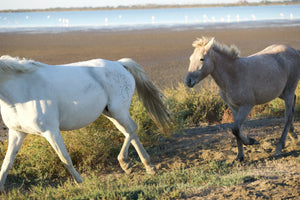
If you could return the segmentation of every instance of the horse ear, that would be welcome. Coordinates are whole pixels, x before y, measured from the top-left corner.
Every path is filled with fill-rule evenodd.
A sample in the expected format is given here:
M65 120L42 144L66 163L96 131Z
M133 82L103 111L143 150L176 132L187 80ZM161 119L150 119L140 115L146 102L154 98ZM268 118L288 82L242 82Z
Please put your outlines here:
M209 50L212 46L214 44L215 38L213 37L207 44L205 47L206 50Z

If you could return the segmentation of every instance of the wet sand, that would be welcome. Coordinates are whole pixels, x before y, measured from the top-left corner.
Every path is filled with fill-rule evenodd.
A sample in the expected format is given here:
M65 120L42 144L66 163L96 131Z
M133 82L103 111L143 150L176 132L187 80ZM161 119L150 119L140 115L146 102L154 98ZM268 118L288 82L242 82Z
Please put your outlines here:
M7 55L30 58L42 62L50 64L61 64L97 58L102 58L112 60L117 60L124 57L131 57L143 66L153 81L161 88L170 87L175 85L179 82L183 82L189 62L189 57L193 50L191 44L197 37L206 36L213 36L219 41L229 45L234 43L241 51L241 55L246 56L261 50L267 46L275 43L280 44L285 44L300 50L300 25L293 27L278 27L241 29L224 27L222 28L211 28L204 30L198 30L194 29L186 30L162 29L144 30L122 31L115 32L103 31L82 31L58 33L0 33L0 55Z

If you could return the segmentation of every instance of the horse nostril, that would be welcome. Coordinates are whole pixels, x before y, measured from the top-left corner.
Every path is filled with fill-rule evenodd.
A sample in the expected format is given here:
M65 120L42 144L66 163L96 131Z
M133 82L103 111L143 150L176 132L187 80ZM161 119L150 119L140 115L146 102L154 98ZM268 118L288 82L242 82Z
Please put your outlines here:
M191 87L193 87L192 81L190 77L186 77L185 82L186 86Z

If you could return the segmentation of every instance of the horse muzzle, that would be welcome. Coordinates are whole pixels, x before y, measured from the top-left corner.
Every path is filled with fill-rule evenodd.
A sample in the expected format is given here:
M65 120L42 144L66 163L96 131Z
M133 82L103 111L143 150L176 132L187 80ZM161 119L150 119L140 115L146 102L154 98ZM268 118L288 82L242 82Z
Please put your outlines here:
M185 82L186 86L190 87L191 88L195 86L197 82L196 78L191 75L193 74L189 73L188 73L185 79Z

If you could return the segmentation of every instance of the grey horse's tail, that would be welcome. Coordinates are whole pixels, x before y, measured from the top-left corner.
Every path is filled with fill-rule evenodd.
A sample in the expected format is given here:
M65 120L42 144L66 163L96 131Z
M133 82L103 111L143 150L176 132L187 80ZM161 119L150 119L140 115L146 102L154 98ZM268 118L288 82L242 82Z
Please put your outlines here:
M155 122L160 125L161 128L166 132L171 124L172 121L170 116L169 111L163 101L164 96L156 87L151 81L148 77L146 73L140 65L131 59L129 58L124 58L118 61L132 74L134 78L136 83L136 87L138 95L143 104L150 115Z

